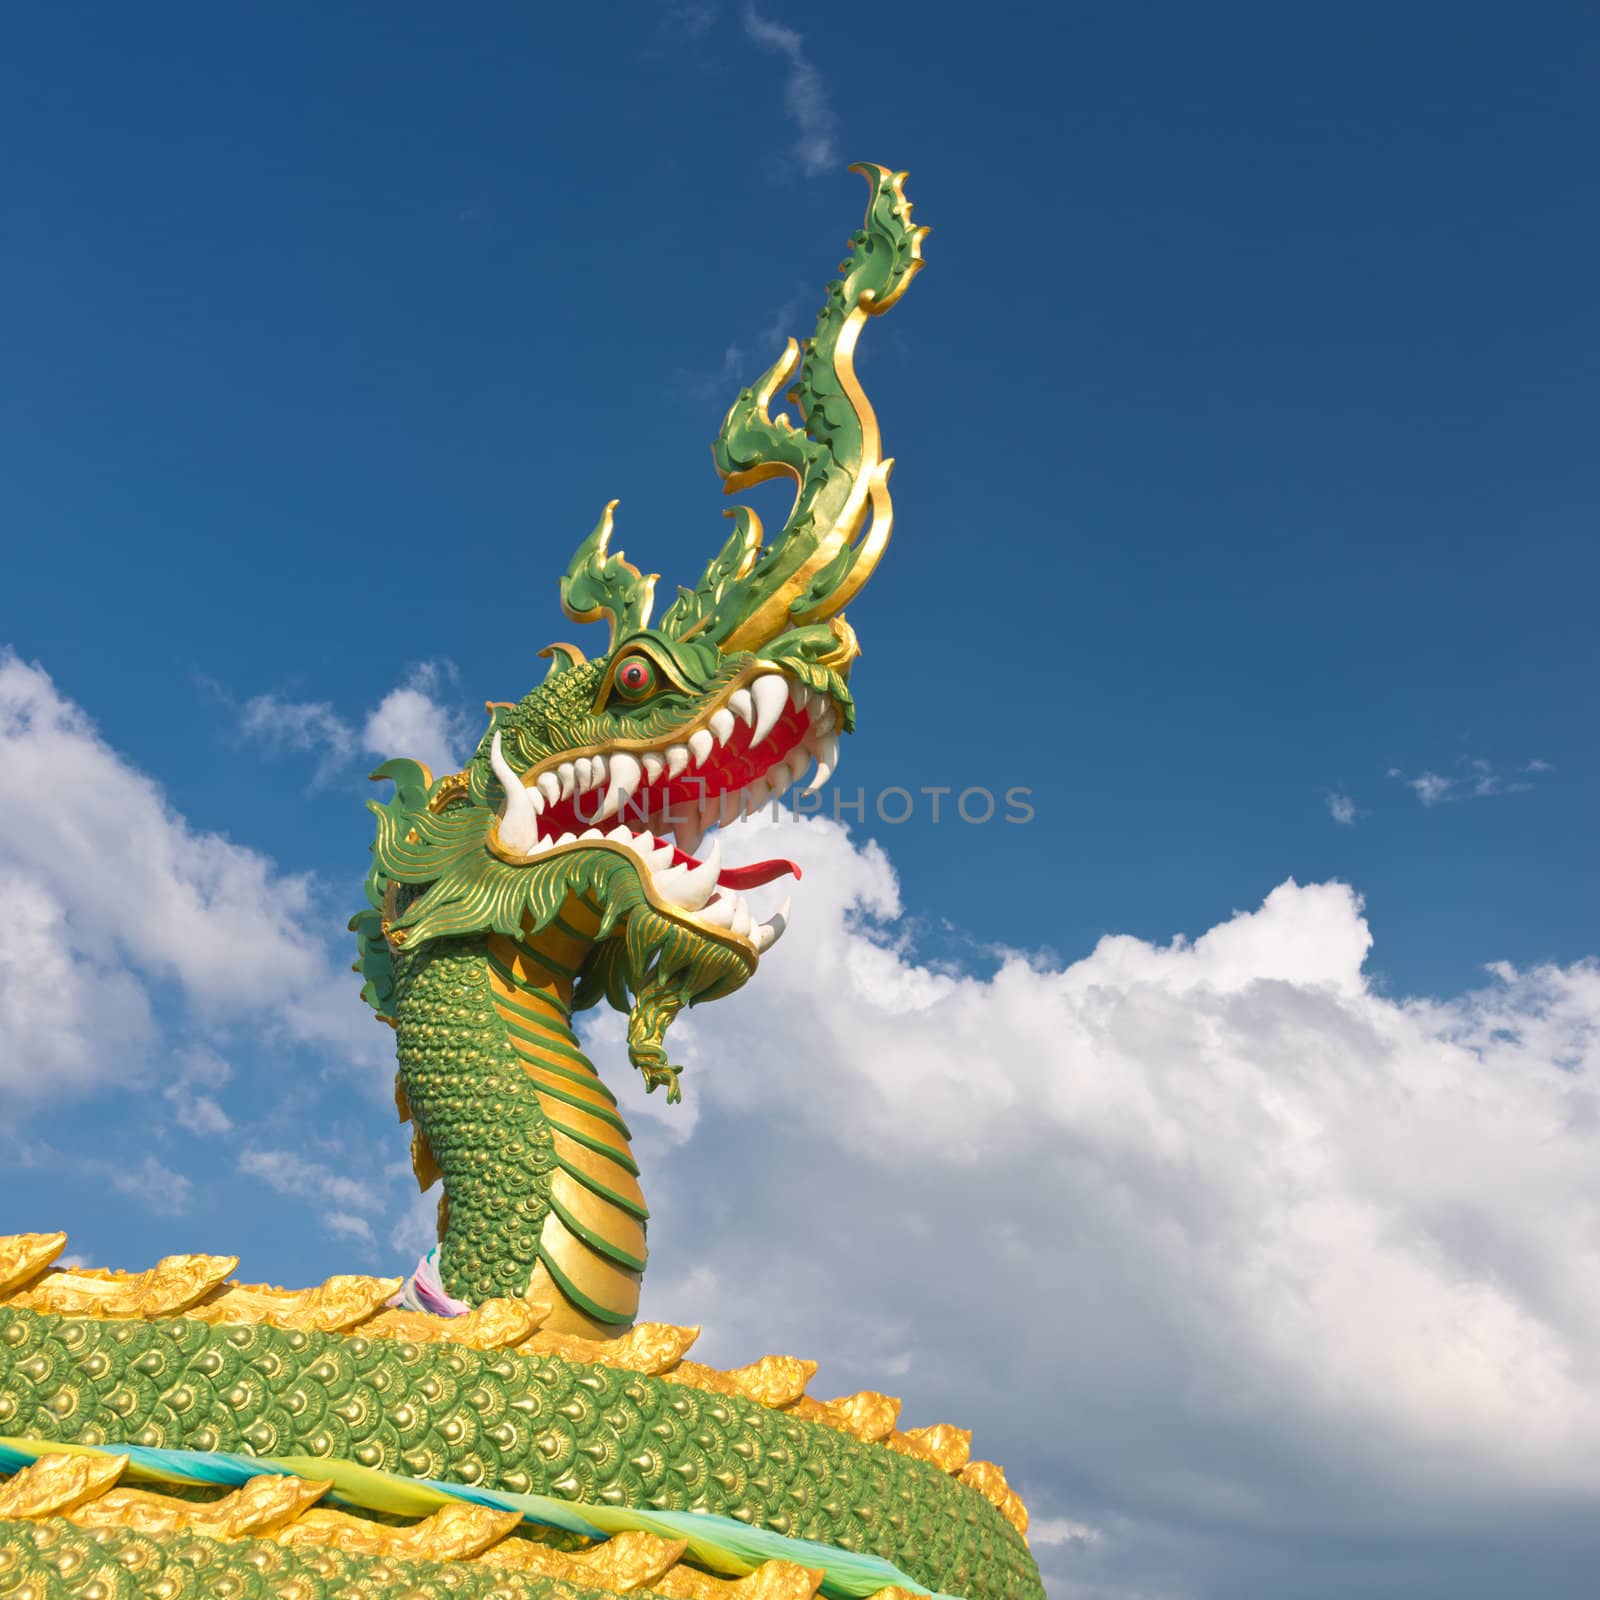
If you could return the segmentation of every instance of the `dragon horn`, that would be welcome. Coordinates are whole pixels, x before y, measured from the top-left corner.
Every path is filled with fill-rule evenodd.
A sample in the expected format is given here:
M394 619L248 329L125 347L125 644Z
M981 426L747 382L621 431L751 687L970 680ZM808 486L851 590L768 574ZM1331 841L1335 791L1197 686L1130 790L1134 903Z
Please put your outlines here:
M865 321L894 306L923 263L920 246L929 229L912 226L903 187L907 174L865 163L851 168L866 177L871 190L864 226L851 237L850 250L804 350L791 338L778 361L733 403L712 451L728 493L785 475L796 482L795 500L782 531L763 553L761 523L747 507L735 511L736 530L694 590L683 590L660 623L663 631L678 640L698 636L729 651L761 648L787 629L825 621L835 616L865 583L883 553L893 519L887 481L892 463L882 457L876 417L854 373L854 348ZM788 397L800 410L804 427L768 412L773 395L793 378Z
M648 625L658 574L643 575L620 551L610 555L608 549L617 501L611 501L605 507L594 529L579 547L559 585L563 610L570 619L580 622L596 621L603 613L611 620L611 644L623 635Z

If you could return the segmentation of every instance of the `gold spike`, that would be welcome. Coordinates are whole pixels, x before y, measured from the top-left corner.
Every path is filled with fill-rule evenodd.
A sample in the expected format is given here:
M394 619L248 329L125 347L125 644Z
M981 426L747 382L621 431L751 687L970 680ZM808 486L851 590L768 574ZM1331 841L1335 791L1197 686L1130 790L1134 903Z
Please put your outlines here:
M789 1413L854 1436L868 1443L883 1442L893 1433L902 1405L901 1400L873 1391L863 1391L821 1402L804 1395L787 1409Z
M486 1507L457 1503L446 1506L419 1522L405 1527L394 1527L331 1510L312 1509L277 1533L278 1542L293 1547L328 1546L350 1555L447 1562L473 1559L508 1536L522 1520L519 1513L494 1511Z
M76 1508L68 1514L71 1521L84 1528L93 1529L126 1528L147 1536L175 1534L189 1530L196 1505L170 1495L137 1489L113 1488L105 1494Z
M273 1536L298 1519L331 1488L331 1481L268 1473L250 1479L240 1488L213 1502L192 1505L194 1518L190 1526L194 1532L218 1539Z
M426 1134L420 1125L413 1124L410 1152L413 1172L419 1187L419 1193L424 1193L444 1175L435 1157Z
M773 1560L764 1563L747 1576L736 1580L721 1578L681 1563L651 1583L651 1590L669 1600L807 1600L818 1591L825 1575L823 1569L810 1569L787 1561Z
M273 1536L296 1521L330 1489L332 1480L313 1480L264 1473L211 1503L189 1501L167 1492L116 1487L64 1514L85 1528L128 1528L146 1535L195 1534L217 1539Z
M1027 1511L1021 1500L1008 1485L1003 1471L996 1463L975 1460L963 1468L959 1474L959 1481L980 1493L994 1505L1020 1533L1026 1535L1029 1519Z
M412 1115L405 1089L402 1074L397 1070L394 1082L394 1092L396 1108L398 1119L402 1124L412 1121Z
M19 1289L43 1272L65 1248L68 1236L63 1232L51 1233L30 1233L0 1237L0 1299Z
M943 1471L952 1474L959 1473L966 1465L970 1457L971 1430L960 1429L948 1424L937 1425L893 1433L883 1442L896 1451L930 1461Z
M128 1462L128 1456L55 1452L44 1454L0 1486L0 1521L29 1520L68 1515L87 1502L98 1499L115 1485Z
M14 1298L12 1304L23 1308L67 1316L95 1316L111 1318L153 1318L183 1313L223 1281L237 1266L239 1258L190 1254L163 1258L156 1266L141 1273L127 1274L89 1268L50 1272L35 1285Z
M791 1406L804 1395L806 1386L817 1371L817 1362L789 1356L769 1355L742 1368L721 1372L694 1362L684 1361L663 1376L665 1381L681 1383L713 1392L752 1399L765 1406L776 1409Z
M518 1351L523 1354L553 1354L569 1361L601 1364L616 1369L654 1376L663 1374L675 1367L700 1335L699 1326L686 1327L660 1323L641 1323L618 1338L610 1340L589 1340L576 1335L549 1330L536 1333Z
M688 1540L668 1540L640 1531L626 1531L591 1549L575 1553L562 1552L528 1538L510 1537L486 1551L480 1559L484 1565L517 1570L573 1582L597 1591L620 1593L643 1587L655 1588L656 1581L679 1561L687 1548Z
M450 1342L481 1350L527 1348L526 1343L553 1308L549 1304L510 1298L491 1298L460 1317L442 1317L405 1309L386 1309L361 1326L362 1336L403 1339L415 1343Z
M226 1284L219 1293L189 1313L193 1318L213 1325L268 1324L287 1329L323 1332L345 1332L373 1317L399 1289L404 1279L338 1274L318 1286L303 1290L286 1290L268 1285Z

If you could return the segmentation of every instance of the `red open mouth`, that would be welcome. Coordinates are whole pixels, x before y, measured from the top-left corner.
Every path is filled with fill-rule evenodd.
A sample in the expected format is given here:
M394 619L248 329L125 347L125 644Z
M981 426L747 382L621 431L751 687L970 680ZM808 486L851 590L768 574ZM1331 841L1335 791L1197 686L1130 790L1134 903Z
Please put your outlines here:
M736 689L697 726L648 748L620 749L561 762L523 781L537 816L538 840L529 854L576 842L604 840L627 846L643 860L662 899L748 938L752 926L740 893L801 871L793 861L777 857L737 867L722 867L716 839L702 856L703 842L710 831L752 814L781 796L817 762L813 787L826 780L837 762L836 708L831 698L772 672Z

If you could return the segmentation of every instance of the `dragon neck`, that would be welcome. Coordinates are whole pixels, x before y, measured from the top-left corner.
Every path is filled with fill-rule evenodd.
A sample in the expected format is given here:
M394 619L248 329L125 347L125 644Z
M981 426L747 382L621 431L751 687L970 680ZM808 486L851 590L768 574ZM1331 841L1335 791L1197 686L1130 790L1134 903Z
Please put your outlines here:
M410 981L398 1022L402 1113L414 1121L413 1164L423 1186L442 1176L440 1274L449 1293L472 1303L509 1294L553 1306L544 1327L594 1337L615 1337L635 1319L646 1252L644 1202L624 1120L570 1025L575 975L598 926L598 916L575 897L544 931L518 941L492 934L435 953Z

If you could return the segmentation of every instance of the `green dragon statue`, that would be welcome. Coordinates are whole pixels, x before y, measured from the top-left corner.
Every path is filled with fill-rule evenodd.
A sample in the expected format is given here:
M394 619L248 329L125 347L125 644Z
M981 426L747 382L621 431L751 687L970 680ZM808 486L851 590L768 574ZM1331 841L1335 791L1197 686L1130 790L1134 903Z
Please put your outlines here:
M394 799L380 807L368 906L355 920L368 999L398 1032L400 1114L414 1123L413 1164L422 1187L444 1178L436 1284L428 1262L417 1285L418 1304L437 1311L510 1294L554 1302L553 1326L600 1337L627 1329L638 1307L647 1213L623 1118L572 1032L571 1013L603 999L628 1014L628 1053L650 1088L680 1092L662 1040L679 1010L735 991L784 932L789 910L755 924L741 892L793 870L787 861L725 869L714 831L778 798L816 763L813 786L826 781L855 715L846 677L857 646L841 610L871 574L888 539L891 511L876 419L852 369L861 326L895 304L923 262L897 175L872 167L869 212L803 353L792 339L778 361L732 405L714 449L728 491L784 474L798 490L784 529L765 549L759 518L741 507L722 551L651 627L655 582L612 549L613 505L579 548L559 588L569 618L610 621L609 647L591 661L571 644L549 646L550 675L517 704L492 704L490 725L465 771L437 780L416 761L390 761L373 776L394 781ZM805 426L768 414L772 395L789 380Z
M613 506L579 547L559 587L567 616L611 625L603 654L552 644L548 676L517 703L491 703L489 725L465 770L438 778L412 759L386 762L366 908L353 919L365 998L397 1034L397 1100L422 1188L442 1178L438 1244L408 1280L344 1277L298 1292L234 1282L234 1257L175 1256L140 1274L55 1266L62 1234L0 1237L0 1595L603 1596L629 1591L681 1600L798 1600L941 1592L978 1600L1040 1600L1023 1509L997 1466L968 1459L969 1433L943 1425L900 1431L898 1401L870 1392L820 1402L805 1392L816 1364L777 1355L726 1373L684 1359L698 1330L636 1323L648 1214L623 1117L572 1030L573 1012L604 1000L627 1015L628 1054L650 1088L680 1094L664 1038L678 1012L741 987L785 932L790 908L755 922L745 893L798 871L787 861L724 866L715 833L801 782L824 783L855 720L847 676L858 646L842 612L876 567L890 533L889 466L852 362L862 326L895 304L923 263L901 175L869 165L870 204L809 341L785 353L729 410L713 452L728 491L784 475L796 485L792 511L775 539L742 507L719 554L652 626L655 581L611 549ZM800 425L768 407L785 384Z

